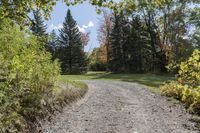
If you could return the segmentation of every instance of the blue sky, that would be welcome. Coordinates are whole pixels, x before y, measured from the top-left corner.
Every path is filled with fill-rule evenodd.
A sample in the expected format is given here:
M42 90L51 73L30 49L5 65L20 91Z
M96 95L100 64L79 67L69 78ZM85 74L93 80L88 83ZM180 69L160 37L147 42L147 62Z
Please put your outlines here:
M90 5L90 4L86 2L75 6L67 7L64 2L59 1L56 6L55 6L51 15L51 18L46 22L48 27L48 32L52 31L53 29L57 30L62 27L62 24L66 15L67 10L70 9L73 17L76 20L80 30L83 32L88 31L90 32L90 40L89 44L85 47L85 51L91 51L94 47L98 47L99 45L97 38L97 32L99 20L100 16L96 14L95 9L96 8Z

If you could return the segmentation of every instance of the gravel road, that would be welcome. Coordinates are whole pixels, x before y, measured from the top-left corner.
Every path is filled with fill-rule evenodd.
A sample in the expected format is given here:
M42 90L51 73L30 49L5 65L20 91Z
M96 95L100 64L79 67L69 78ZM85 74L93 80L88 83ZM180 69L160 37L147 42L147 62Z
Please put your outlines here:
M176 104L166 100L166 98L152 93L147 89L143 86L135 83L131 83L119 81L110 81L93 80L89 81L83 81L88 84L89 88L88 92L84 98L78 102L64 109L63 113L59 114L51 123L45 123L43 127L43 132L46 133L197 133L199 132L194 128L194 124L188 120L192 117L185 112L184 108L180 105Z

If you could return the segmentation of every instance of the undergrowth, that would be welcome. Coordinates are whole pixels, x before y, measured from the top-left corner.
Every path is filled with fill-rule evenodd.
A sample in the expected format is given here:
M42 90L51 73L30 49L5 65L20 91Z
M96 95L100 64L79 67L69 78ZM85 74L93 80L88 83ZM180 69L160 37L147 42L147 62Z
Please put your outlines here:
M176 78L176 81L172 81L169 83L168 83L161 87L162 92L161 93L161 94L166 96L173 97L182 101L185 105L189 112L195 114L200 115L200 52L199 50L195 50L190 58L184 62L183 62L178 66L180 70Z
M87 89L86 85L83 85L83 83L76 82L72 82L68 83L76 87L68 87L59 89L58 82L58 78L60 74L60 66L57 60L52 61L52 57L50 53L46 52L43 44L38 41L36 37L27 31L21 29L17 26L13 25L10 20L4 20L0 26L0 133L13 133L30 132L34 132L41 125L41 120L46 119L50 119L51 114L55 114L56 111L61 111L64 106L65 105L81 97L86 93ZM62 86L66 86L65 84Z

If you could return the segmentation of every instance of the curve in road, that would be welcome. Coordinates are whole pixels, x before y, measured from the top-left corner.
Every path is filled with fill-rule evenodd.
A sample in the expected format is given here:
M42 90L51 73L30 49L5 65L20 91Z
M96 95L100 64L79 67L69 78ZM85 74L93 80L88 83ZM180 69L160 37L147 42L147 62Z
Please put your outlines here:
M90 81L85 81L89 87L89 91L83 99L69 107L68 107L59 115L55 118L53 123L46 123L43 128L43 133L199 133L195 128L194 123L190 122L189 120L191 117L184 109L181 105L171 103L165 98L151 92L143 86L135 83L131 83L119 81L112 81L92 80Z

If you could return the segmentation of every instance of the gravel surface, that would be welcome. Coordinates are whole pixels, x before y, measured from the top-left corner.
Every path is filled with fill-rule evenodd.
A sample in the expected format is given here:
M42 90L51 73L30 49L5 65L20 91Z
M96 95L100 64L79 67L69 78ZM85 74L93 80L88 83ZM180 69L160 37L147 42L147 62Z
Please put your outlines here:
M143 86L135 83L131 83L119 81L111 81L94 80L90 81L85 81L89 87L89 91L83 99L69 107L66 107L62 113L55 117L55 119L50 123L46 122L43 127L43 132L46 133L198 133L198 131L194 129L194 124L188 120L192 117L185 112L184 108L180 105L167 101L165 97L162 97L151 92Z

